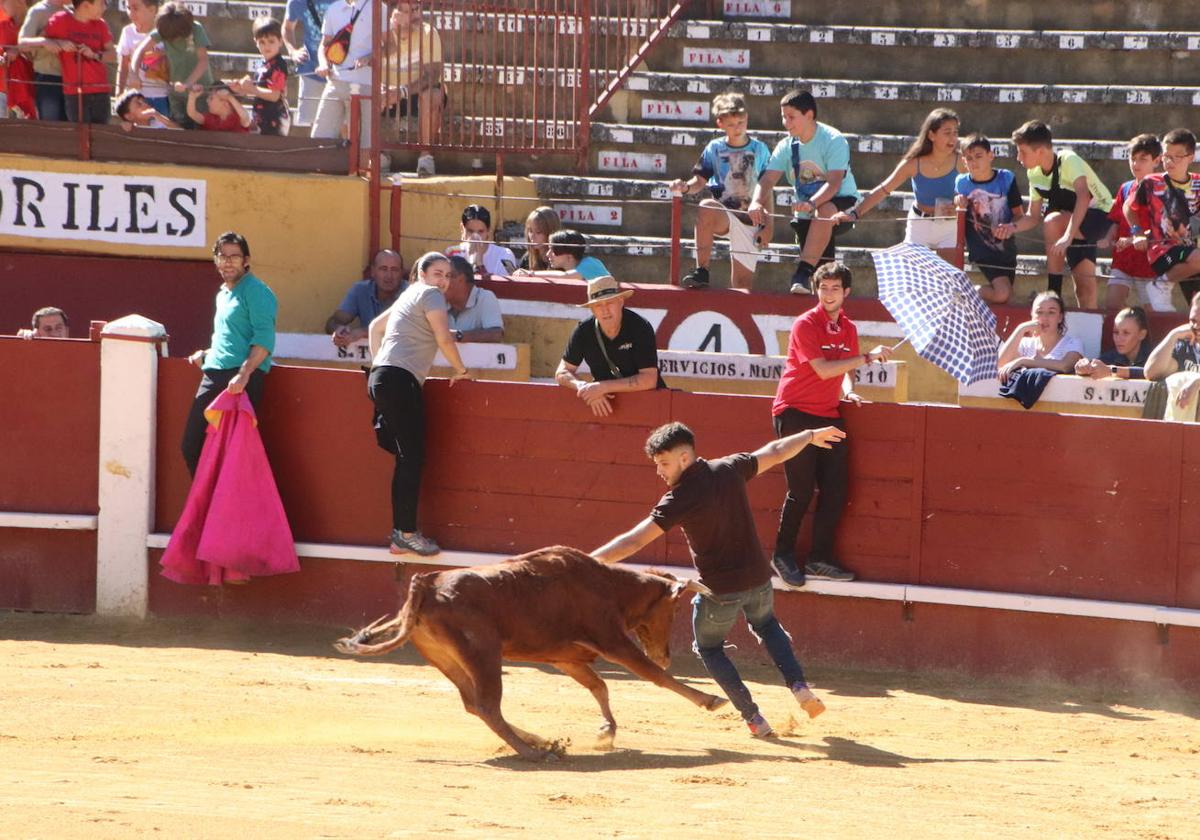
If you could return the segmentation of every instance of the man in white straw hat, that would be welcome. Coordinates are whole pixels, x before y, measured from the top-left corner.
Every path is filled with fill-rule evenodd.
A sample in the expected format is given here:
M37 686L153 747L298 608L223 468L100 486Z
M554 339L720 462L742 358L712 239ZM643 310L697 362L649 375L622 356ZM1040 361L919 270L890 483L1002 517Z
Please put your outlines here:
M593 314L578 325L572 334L556 371L555 379L561 386L573 389L598 417L608 416L613 412L612 401L616 393L649 390L666 387L658 372L656 341L653 327L637 313L624 310L624 302L634 291L622 290L613 276L605 275L588 281L587 301L579 306L590 308ZM594 382L576 376L579 366L586 361Z

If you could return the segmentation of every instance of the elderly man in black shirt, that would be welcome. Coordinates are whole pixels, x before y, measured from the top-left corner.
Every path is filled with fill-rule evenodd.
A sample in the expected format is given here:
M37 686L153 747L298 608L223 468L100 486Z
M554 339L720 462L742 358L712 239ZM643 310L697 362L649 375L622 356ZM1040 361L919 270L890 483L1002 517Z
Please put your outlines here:
M811 719L826 709L808 686L787 634L773 612L772 570L757 536L745 485L748 480L794 457L809 444L827 449L845 438L845 432L833 426L803 431L771 442L752 453L739 453L711 461L696 457L693 432L685 425L674 421L657 429L648 438L645 449L669 489L646 519L591 553L600 562L615 563L629 557L677 525L682 525L700 580L712 594L698 594L693 600L694 647L707 669L745 719L753 737L768 737L774 734L724 649L725 640L739 613L744 613L748 624L770 656L793 695Z
M658 371L656 341L653 327L637 313L624 310L624 300L633 294L633 290L621 290L615 279L605 274L588 282L588 301L580 306L591 308L593 315L580 323L573 332L555 374L556 381L564 387L572 388L598 417L610 416L613 410L611 402L616 393L649 390L666 387ZM587 362L594 382L578 378L576 372L583 361Z

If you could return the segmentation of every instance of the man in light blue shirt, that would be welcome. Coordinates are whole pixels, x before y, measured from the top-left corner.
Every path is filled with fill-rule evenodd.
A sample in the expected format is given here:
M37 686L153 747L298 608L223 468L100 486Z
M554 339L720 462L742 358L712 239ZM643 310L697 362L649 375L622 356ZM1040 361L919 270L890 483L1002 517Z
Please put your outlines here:
M834 225L830 220L838 211L851 209L858 200L858 191L850 166L849 144L839 131L817 120L817 104L810 91L794 90L785 94L780 103L782 122L789 135L777 144L766 170L756 185L748 212L756 225L767 222L774 187L785 173L793 188L793 218L791 223L802 251L800 262L793 276L791 290L793 294L812 294L811 278L819 262L829 262L835 258L834 235L850 229L853 224Z
M369 278L356 282L352 285L335 311L326 322L325 330L332 335L332 342L339 347L345 347L355 342L366 338L371 321L391 306L406 286L402 257L394 251L385 249L378 252L372 262ZM357 319L358 327L350 327Z
M322 40L322 29L325 12L334 0L287 0L282 32L291 57L296 62L295 73L299 77L298 110L295 125L311 126L325 84L325 79L315 73ZM302 29L303 39L297 38L297 25Z

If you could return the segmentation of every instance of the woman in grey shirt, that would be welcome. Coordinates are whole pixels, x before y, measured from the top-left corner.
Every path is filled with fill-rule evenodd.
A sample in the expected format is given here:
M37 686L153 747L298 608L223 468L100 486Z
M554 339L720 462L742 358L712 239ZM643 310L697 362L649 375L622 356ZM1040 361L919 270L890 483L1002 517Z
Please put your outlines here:
M436 554L441 550L434 541L417 531L417 513L420 481L424 458L425 426L422 387L439 349L455 370L449 385L472 376L463 363L449 326L447 303L443 295L450 278L450 262L444 255L430 251L417 262L417 282L411 283L390 308L371 321L369 332L369 345L373 360L369 380L369 393L375 404L377 416L382 422L379 439L395 456L392 490L393 529L390 542L391 553L411 552L423 556Z

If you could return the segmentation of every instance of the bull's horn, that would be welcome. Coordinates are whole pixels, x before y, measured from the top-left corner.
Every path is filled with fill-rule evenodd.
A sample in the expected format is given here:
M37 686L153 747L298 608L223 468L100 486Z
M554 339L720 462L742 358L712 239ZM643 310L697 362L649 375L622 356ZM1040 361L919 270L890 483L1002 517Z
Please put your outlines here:
M709 597L714 597L712 590L697 580L689 580L685 582L684 590L694 592Z

